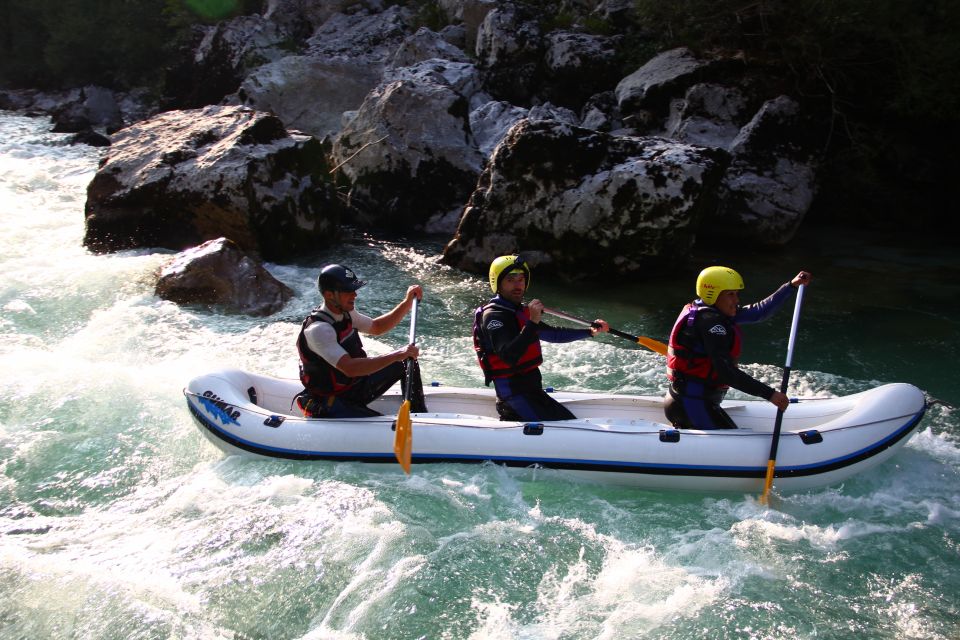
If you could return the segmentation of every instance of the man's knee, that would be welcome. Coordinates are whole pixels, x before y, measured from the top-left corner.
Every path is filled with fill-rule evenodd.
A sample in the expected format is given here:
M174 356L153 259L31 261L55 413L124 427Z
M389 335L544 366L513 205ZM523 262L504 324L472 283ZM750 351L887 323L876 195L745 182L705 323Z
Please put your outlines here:
M497 400L496 405L496 409L500 417L500 421L523 421L524 419L511 405L510 403L504 400Z
M516 394L505 400L498 400L497 409L503 421L545 421L568 420L577 418L569 410L545 392L541 391L539 393L529 394Z

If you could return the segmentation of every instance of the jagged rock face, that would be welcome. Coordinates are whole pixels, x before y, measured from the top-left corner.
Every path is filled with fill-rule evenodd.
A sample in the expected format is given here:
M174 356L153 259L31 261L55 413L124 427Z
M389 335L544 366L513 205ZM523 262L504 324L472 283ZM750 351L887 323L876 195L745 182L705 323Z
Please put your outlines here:
M790 104L777 80L734 54L700 58L687 48L662 52L621 79L614 53L622 37L589 35L575 25L549 31L554 21L528 4L503 0L439 0L434 6L454 22L439 33L416 27L420 5L364 0L266 0L263 16L246 16L206 29L193 54L194 62L219 89L244 77L238 91L223 100L276 115L273 124L189 122L187 116L165 115L171 131L163 134L148 121L117 137L123 148L112 151L89 189L86 244L98 252L148 245L181 248L222 234L278 260L318 248L332 238L338 219L369 229L453 234L459 219L459 231L447 250L450 263L483 273L491 257L508 250L540 251L542 266L580 276L581 268L563 268L577 256L597 254L616 273L636 273L647 265L660 266L683 254L697 236L733 238L746 245L786 243L799 227L816 191L816 137L802 109ZM614 17L631 12L631 0L576 1L575 14ZM233 127L256 129L256 144L242 143ZM345 204L334 196L331 179L337 179ZM472 44L475 58L463 53Z
M392 69L412 66L420 62L432 59L444 60L452 62L469 63L469 58L463 50L445 40L441 35L423 27L404 40L394 53L390 55L387 61L387 67Z
M686 143L717 147L729 150L734 141L740 133L741 127L749 121L750 115L747 97L736 87L707 83L701 83L690 87L682 100L674 100L671 105L671 114L665 125L666 136Z
M302 131L321 139L341 131L343 112L357 110L369 92L379 85L389 57L395 53L408 35L409 10L394 6L378 14L334 15L321 26L308 41L304 51L261 66L246 77L237 91L236 100L251 107L276 114L288 127Z
M461 208L475 185L481 170L483 159L469 130L469 96L480 88L475 69L469 64L431 60L393 71L387 81L372 92L335 142L332 154L341 172L351 181L350 202L359 214L358 222L364 226L376 226L398 231L422 229L430 215Z
M709 209L727 161L726 152L653 138L616 137L554 121L522 121L516 125L496 150L464 212L456 236L445 248L443 262L472 272L483 272L495 256L520 252L540 269L577 279L661 269L682 261L693 243L698 224Z
M113 91L98 86L87 86L80 90L76 101L66 102L51 115L54 123L53 131L60 132L77 133L99 128L111 133L123 126L123 119Z
M167 112L116 133L112 146L87 190L85 244L91 251L106 252L143 247L161 247L180 250L220 236L230 237L244 250L258 251L265 259L280 261L325 246L335 237L341 208L331 185L325 182L326 167L320 143L310 137L287 132L277 117L242 107L214 106L200 110Z
M293 36L304 34L304 39L312 34L320 26L336 13L345 13L351 10L361 11L372 9L379 5L377 0L369 2L359 2L355 0L264 0L263 18L281 26L285 31Z
M489 12L493 10L499 4L501 0L438 0L438 5L442 8L448 19L463 26L465 38L464 44L467 51L475 51L477 39L477 34L481 25Z
M615 50L612 39L600 36L562 31L558 31L548 35L546 39L544 97L559 105L579 110L591 96L606 89L617 81L615 60Z
M681 48L665 52L652 59L617 85L616 95L625 119L639 132L664 135L673 139L730 151L731 160L717 191L717 209L703 221L702 232L711 238L728 239L740 245L783 245L794 236L810 207L816 192L818 157L824 145L822 129L812 124L810 114L805 114L797 102L784 95L765 101L756 97L765 90L750 79L734 72L739 66L734 59L699 60L689 50Z
M716 214L708 223L711 233L718 237L736 238L741 242L769 245L783 245L794 236L810 207L816 192L816 174L819 162L817 155L821 137L819 128L810 125L795 101L784 95L767 102L741 130L730 146L732 160L720 188L720 205Z
M659 54L619 82L615 91L620 109L624 114L642 110L658 112L665 112L672 96L682 92L699 78L711 62L698 59L686 46Z
M522 106L530 106L542 79L544 44L538 19L513 3L503 3L487 14L479 29L475 52L484 80L484 85L494 97Z
M249 255L228 238L217 238L177 255L161 269L155 290L158 297L180 304L198 304L215 306L224 311L259 316L265 316L279 311L293 295L293 290L272 276L257 258Z
M189 56L184 54L182 62L168 72L165 83L165 91L171 96L170 106L174 108L194 108L221 101L225 96L236 91L244 77L253 69L268 62L279 60L291 52L286 50L291 36L275 22L256 15L238 17L214 25L195 29L196 42Z

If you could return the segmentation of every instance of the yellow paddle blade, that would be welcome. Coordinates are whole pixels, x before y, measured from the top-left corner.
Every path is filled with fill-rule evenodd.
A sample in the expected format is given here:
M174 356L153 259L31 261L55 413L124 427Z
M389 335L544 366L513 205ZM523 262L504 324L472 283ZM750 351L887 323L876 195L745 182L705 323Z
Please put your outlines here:
M396 430L394 446L394 451L398 462L406 473L410 475L411 465L412 439L412 427L410 415L410 400L405 400L402 404L398 413L396 423Z
M775 460L770 459L768 462L766 477L763 491L759 499L759 503L762 505L768 505L768 497L773 483L775 464Z
M667 345L659 341L642 336L637 338L637 342L643 346L661 355L666 356L668 347Z

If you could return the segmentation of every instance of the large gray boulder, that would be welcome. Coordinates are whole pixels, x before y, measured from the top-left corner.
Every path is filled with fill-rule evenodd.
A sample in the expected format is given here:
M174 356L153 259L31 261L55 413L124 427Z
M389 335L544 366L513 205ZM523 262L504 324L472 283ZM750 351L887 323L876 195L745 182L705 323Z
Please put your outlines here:
M480 151L484 157L488 158L514 125L521 120L553 120L575 125L580 124L577 115L568 109L547 103L527 109L515 106L503 101L489 101L470 112L470 127Z
M290 43L296 40L277 22L258 15L244 15L212 25L194 28L194 41L189 52L184 53L180 62L167 73L165 90L169 96L169 105L175 108L193 108L223 101L224 97L236 92L242 80L255 69L267 63L279 60L290 54Z
M700 58L684 47L659 54L617 84L617 110L599 102L583 119L602 126L620 114L624 125L637 134L664 136L674 140L729 151L731 160L716 194L717 208L703 223L703 232L711 238L723 238L740 245L783 245L794 236L812 203L817 189L819 156L825 145L822 129L795 99L774 93L777 83L747 68L735 58Z
M384 82L370 94L333 144L333 157L339 172L351 183L349 195L351 204L358 212L357 222L363 226L376 226L398 231L423 230L430 217L461 209L475 185L484 161L471 134L468 120L470 96L479 90L479 79L473 65L433 59L392 71Z
M530 106L542 83L545 44L543 39L539 21L529 10L510 2L504 2L488 13L479 28L475 52L478 66L484 78L484 85L494 97L522 106Z
M479 29L489 12L496 8L502 0L438 0L438 5L444 12L449 20L463 27L465 35L465 46L467 51L475 51Z
M546 36L544 59L545 88L542 92L543 98L560 105L579 110L593 94L606 90L616 82L615 41L608 37L568 31L554 31Z
M620 111L625 114L641 112L651 112L662 115L668 110L671 98L675 96L682 96L686 89L700 80L710 68L716 66L717 60L698 58L689 48L681 47L658 54L632 73L620 80L615 89L615 93Z
M109 152L87 189L85 245L93 251L106 252L143 247L161 247L180 250L220 236L231 237L243 250L256 251L268 260L283 261L295 255L310 252L331 242L336 235L341 208L332 185L328 184L324 150L314 138L287 131L276 116L237 106L213 106L198 110L166 112L116 133Z
M738 242L766 245L783 245L795 235L811 205L816 192L816 179L823 132L804 116L797 102L785 95L766 102L730 145L732 159L719 191L720 205L717 212L708 223L713 237L733 238Z
M265 110L270 107L268 99L257 91L259 75L266 88L278 85L278 75L297 78L298 67L296 57L302 55L321 61L326 53L334 53L342 47L337 44L337 39L351 38L352 30L360 23L377 22L369 15L380 13L382 7L377 0L369 2L353 0L265 0L262 14L243 15L206 26L195 27L194 41L181 62L168 73L165 89L174 108L192 108L227 100L232 103L239 102L235 95L249 75L255 77L245 89L250 95L249 105ZM276 111L291 126L298 126L283 110ZM258 72L259 68L274 64L278 67ZM320 31L321 45L311 38ZM284 74L277 74L279 70L290 70ZM330 28L322 29L329 20Z
M286 32L294 36L303 34L303 39L307 38L332 17L337 14L369 12L376 9L380 4L378 0L366 1L362 0L264 0L263 7L263 17L279 26Z
M378 86L389 59L409 36L411 15L408 9L394 6L380 13L371 15L360 13L354 15L334 14L308 40L304 51L260 66L243 80L232 101L275 114L289 127L313 135L319 139L337 134L342 129L344 112L358 110L369 92Z
M470 59L463 50L447 41L440 34L422 27L413 34L404 39L397 49L389 56L386 62L387 68L395 68L408 67L427 60L434 59L444 60L452 62L470 63Z
M96 86L86 86L77 91L75 100L65 102L52 112L53 131L60 132L74 133L92 129L98 129L110 133L123 126L123 118L115 95L112 90Z
M294 294L292 289L275 278L264 267L259 259L246 253L231 240L220 237L178 254L161 268L155 290L158 297L180 304L197 304L213 306L223 311L260 316L265 316L279 311Z
M739 87L711 83L699 83L689 88L682 99L672 101L671 113L665 125L664 133L667 137L691 144L717 147L729 150L740 133L742 128L751 118L749 99Z
M468 203L454 239L444 248L444 263L482 274L495 256L520 251L540 269L573 278L588 278L614 274L647 274L682 262L692 245L700 222L716 203L713 199L728 158L724 151L677 143L658 138L616 137L554 121L520 121L497 148Z

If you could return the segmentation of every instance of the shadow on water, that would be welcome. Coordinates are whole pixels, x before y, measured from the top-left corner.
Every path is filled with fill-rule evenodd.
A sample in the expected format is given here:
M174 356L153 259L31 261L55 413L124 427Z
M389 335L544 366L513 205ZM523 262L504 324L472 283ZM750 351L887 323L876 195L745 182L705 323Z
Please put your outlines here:
M571 293L572 288L557 282L537 282L531 294L548 298L569 312L591 318L602 317L620 330L665 341L678 312L694 295L694 282L700 269L715 263L733 267L743 275L747 287L741 298L745 304L761 299L803 268L814 273L814 282L805 294L793 364L794 370L818 371L861 380L885 382L906 381L923 388L928 394L954 405L960 404L960 386L950 364L960 358L960 256L951 246L926 244L913 238L819 227L806 230L786 247L766 252L744 252L723 247L696 250L688 270L673 275L597 288L576 287L576 296ZM783 365L793 304L789 303L769 322L744 327L744 362Z
M912 382L934 397L954 405L960 404L960 386L946 365L960 357L960 346L955 339L960 331L960 258L949 244L929 244L925 239L820 226L804 229L789 245L761 253L726 244L696 249L686 268L674 274L622 282L590 282L571 285L535 272L528 298L538 297L551 306L583 318L605 318L613 328L666 342L678 311L694 297L694 282L700 269L715 263L733 267L743 276L747 286L741 298L745 304L761 299L803 268L813 273L815 279L804 298L793 368L870 382ZM368 241L320 255L316 264L332 259L347 261L368 280L391 280L390 287L369 286L365 288L365 307L388 309L399 295L396 284L421 280L428 290L440 288L444 308L425 307L422 336L451 332L453 323L467 337L472 309L490 296L484 277L447 268L437 262L443 246L433 241L392 242ZM744 327L744 362L783 366L792 308L789 302L771 321ZM289 319L299 318L312 302L312 284L304 282L304 297ZM614 337L602 339L619 348L635 348Z
M586 319L602 318L621 331L666 342L677 313L694 295L694 283L699 269L716 263L739 270L747 285L741 299L745 304L763 298L803 268L815 276L804 300L793 364L793 370L819 372L866 382L912 382L934 397L954 405L960 404L960 386L947 363L960 359L960 347L955 339L960 331L960 259L950 246L924 244L915 238L819 227L805 229L786 247L751 253L727 245L695 250L688 267L673 274L615 282L568 283L535 272L528 298L540 298L548 305ZM363 290L362 308L376 312L388 310L401 297L403 283L423 282L428 296L421 317L421 337L461 335L468 340L473 309L490 297L484 276L461 272L438 263L443 245L428 241L360 239L317 255L310 268L334 260L348 264L372 284ZM743 362L783 366L792 309L790 302L769 322L745 326ZM299 297L278 317L297 323L316 301L312 269L307 269L308 278L293 284ZM610 336L600 339L620 349L645 350Z

